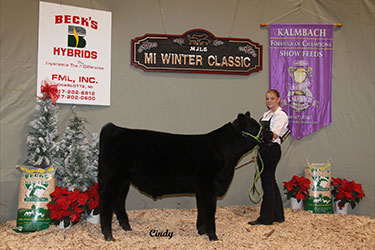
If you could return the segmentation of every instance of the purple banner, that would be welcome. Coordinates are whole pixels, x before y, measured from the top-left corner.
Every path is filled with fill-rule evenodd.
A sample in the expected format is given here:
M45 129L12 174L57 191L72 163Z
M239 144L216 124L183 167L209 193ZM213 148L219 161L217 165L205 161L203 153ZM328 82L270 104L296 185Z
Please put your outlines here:
M332 72L333 24L271 24L269 29L270 61L270 88L277 89L280 93L282 109L288 114L291 133L296 139L300 139L331 123L331 92Z

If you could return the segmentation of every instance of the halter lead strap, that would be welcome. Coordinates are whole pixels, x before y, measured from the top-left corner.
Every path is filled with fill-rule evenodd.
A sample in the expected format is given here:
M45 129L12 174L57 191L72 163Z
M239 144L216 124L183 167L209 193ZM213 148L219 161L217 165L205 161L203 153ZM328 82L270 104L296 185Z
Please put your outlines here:
M261 164L261 169L259 172L259 167L257 163L257 159L255 161L255 172L254 176L253 183L249 189L249 196L250 200L254 203L259 203L262 197L262 193L256 185L260 177L260 176L264 169L264 164L261 156L259 152L259 146L258 144L256 148L255 150L256 154L256 158L260 158L259 159ZM260 136L262 131L262 127L261 125L257 135L255 136L250 133L243 131L241 133L245 136L249 136L255 140L260 144L262 143ZM254 197L253 194L257 193L257 197Z
M252 202L256 204L260 202L262 197L262 193L258 186L256 185L264 169L264 164L261 156L259 153L259 148L256 148L256 149L255 170L253 182L250 188L249 189L249 197ZM259 167L257 163L257 158L259 158L261 165L261 169L259 172ZM257 193L257 197L254 197L253 194Z

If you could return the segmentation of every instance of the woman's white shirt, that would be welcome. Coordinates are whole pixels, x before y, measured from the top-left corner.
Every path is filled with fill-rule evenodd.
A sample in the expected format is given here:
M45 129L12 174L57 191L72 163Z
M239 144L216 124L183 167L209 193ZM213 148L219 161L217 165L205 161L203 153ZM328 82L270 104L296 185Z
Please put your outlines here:
M271 118L270 125L270 130L278 135L278 137L272 141L281 144L281 140L280 140L279 136L283 136L288 130L288 118L287 114L283 111L282 110L279 106L275 112L271 112L271 110L269 110L263 114L262 121L269 121Z

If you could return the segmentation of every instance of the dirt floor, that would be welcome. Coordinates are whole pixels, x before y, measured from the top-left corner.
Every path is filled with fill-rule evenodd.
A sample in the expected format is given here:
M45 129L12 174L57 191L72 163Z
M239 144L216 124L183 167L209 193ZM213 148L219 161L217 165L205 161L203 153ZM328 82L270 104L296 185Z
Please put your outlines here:
M255 226L247 225L248 221L256 219L259 213L259 206L234 206L230 207L218 207L216 215L216 230L219 240L211 243L206 236L200 236L195 228L196 214L196 209L187 209L183 210L165 209L133 210L128 212L132 230L125 233L114 218L113 225L113 235L116 241L112 242L105 242L99 224L92 224L85 221L80 222L69 229L64 230L52 225L47 230L31 233L17 233L12 230L16 224L16 220L0 223L0 249L62 249L66 250L103 249L187 249L202 249L206 250L217 249L337 249L375 249L375 218L353 215L325 214L314 214L301 210L295 212L288 208L285 208L286 221L269 226L259 225Z

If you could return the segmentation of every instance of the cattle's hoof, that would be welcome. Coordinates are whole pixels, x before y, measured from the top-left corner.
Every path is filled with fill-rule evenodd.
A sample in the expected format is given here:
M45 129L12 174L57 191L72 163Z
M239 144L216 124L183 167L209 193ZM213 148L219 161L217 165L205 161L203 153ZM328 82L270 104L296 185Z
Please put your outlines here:
M131 225L122 225L123 230L128 231L132 231L131 227L129 226Z
M199 235L203 235L206 234L206 230L200 229L198 229L198 233Z
M218 239L216 235L212 235L214 236L209 236L209 239L211 242L219 240Z
M109 236L104 236L105 240L108 241L115 241L115 240L111 235Z

